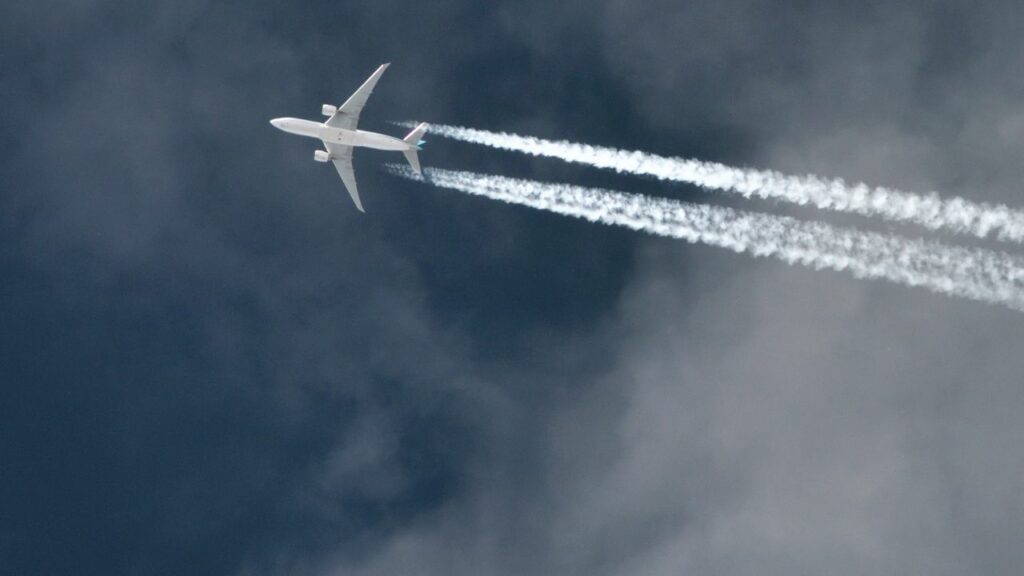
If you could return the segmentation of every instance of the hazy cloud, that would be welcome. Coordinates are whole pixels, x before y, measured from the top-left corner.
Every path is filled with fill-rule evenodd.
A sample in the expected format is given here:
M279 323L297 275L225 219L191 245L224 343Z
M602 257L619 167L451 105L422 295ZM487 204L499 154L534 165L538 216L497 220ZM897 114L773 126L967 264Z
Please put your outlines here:
M356 217L332 174L311 162L312 149L266 125L274 115L313 116L319 103L343 97L382 60L396 62L376 92L366 127L388 131L385 119L414 117L858 180L1021 206L1022 63L1015 5L696 2L527 3L511 11L452 1L437 3L381 2L360 6L247 3L76 3L59 10L17 3L0 9L1 164L0 415L6 430L0 445L0 556L21 572L268 574L418 574L938 573L1015 574L1022 559L1024 472L1019 314L914 290L807 271L432 191L390 179L373 168L384 157L368 153L355 161L371 217ZM430 142L424 164L621 188L619 177ZM638 181L636 187L676 197L694 192Z

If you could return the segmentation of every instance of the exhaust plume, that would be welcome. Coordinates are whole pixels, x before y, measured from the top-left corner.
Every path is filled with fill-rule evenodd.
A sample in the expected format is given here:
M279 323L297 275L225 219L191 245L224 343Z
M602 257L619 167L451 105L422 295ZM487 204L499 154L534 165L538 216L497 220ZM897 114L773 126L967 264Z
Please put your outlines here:
M716 246L759 257L773 257L791 264L799 264L813 268L846 271L859 278L883 279L899 284L922 287L938 293L1003 305L1024 312L1024 261L1011 255L987 250L956 247L884 234L834 227L824 223L803 221L788 217L739 211L726 207L697 204L636 194L440 169L425 169L424 180L437 186L610 225L617 225L657 235ZM412 170L404 166L388 165L389 173L409 179L421 180Z
M715 190L736 192L743 196L783 200L797 204L920 225L930 230L943 230L984 238L990 235L1004 241L1024 243L1024 212L1006 206L972 202L958 197L944 200L937 193L917 194L881 187L870 187L862 183L848 184L840 179L824 179L813 175L790 176L774 171L731 167L722 164L681 158L670 158L642 152L617 149L446 125L432 125L431 132L444 137L475 144L609 169L622 173L652 176L662 180L683 182Z

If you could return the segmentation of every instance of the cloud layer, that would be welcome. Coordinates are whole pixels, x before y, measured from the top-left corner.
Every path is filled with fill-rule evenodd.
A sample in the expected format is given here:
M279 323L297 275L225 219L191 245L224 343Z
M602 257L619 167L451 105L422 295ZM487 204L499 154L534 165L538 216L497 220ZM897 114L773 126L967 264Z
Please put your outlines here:
M285 5L198 1L179 3L78 3L55 10L21 3L0 8L0 178L0 382L0 462L0 559L19 572L254 574L502 574L855 573L1014 574L1024 562L1018 542L1024 531L1020 318L988 306L762 262L396 183L373 169L387 157L368 153L355 159L370 218L357 218L331 172L311 162L312 148L267 126L277 115L313 116L321 102L343 98L381 61L395 62L367 107L366 128L388 131L385 118L415 117L882 184L1021 206L1022 53L1013 3L870 3L851 9L841 3L693 2L522 3L509 10L462 2ZM431 141L424 164L620 189L619 178L539 160L518 160ZM637 187L685 197L689 190L640 181Z

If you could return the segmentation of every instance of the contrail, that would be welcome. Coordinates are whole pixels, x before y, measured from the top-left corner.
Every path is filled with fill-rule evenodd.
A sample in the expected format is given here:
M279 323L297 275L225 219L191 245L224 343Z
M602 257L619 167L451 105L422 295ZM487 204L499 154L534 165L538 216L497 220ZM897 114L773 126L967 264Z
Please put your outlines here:
M698 204L636 194L440 169L424 170L426 181L437 186L611 225L618 225L652 234L708 244L759 257L771 256L792 264L848 272L859 278L885 279L903 285L924 287L934 292L1002 305L1024 312L1024 261L1008 254L986 250L965 248L877 233L840 228L819 222L808 222L788 217L739 211L726 207ZM418 176L405 166L387 165L390 173L418 181Z
M792 203L916 224L932 230L943 230L985 238L989 235L1004 241L1024 243L1024 212L1006 206L972 202L958 197L944 200L935 193L917 194L881 187L870 187L862 183L849 184L840 179L825 179L814 176L791 176L771 171L732 167L717 163L679 158L670 158L642 152L617 149L446 125L433 124L430 133L456 140L609 169L624 173L652 176L662 180L684 182L711 189L736 192L743 196L785 200Z

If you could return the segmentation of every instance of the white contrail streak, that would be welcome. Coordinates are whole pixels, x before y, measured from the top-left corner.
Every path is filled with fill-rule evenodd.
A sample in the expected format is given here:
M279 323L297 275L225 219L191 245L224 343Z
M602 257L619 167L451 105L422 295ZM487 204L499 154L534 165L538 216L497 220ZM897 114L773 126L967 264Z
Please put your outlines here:
M916 224L932 230L945 230L984 238L990 234L1003 241L1024 243L1024 211L1012 209L1006 206L972 202L958 197L944 200L935 193L917 194L880 187L871 188L864 184L849 184L840 179L824 179L814 176L789 176L778 172L732 167L717 163L666 157L646 153L481 130L456 126L433 124L430 129L431 133L456 140L614 170L623 173L652 176L662 180L684 182L711 189L735 192L747 197L779 199L798 204Z
M437 186L611 225L619 225L653 234L721 247L762 257L771 256L792 264L849 272L859 278L883 279L904 285L924 287L934 292L1004 305L1024 312L1024 261L1011 255L987 250L962 248L878 233L839 228L824 223L803 221L788 217L738 211L726 207L705 205L628 193L439 169L426 169L424 179ZM410 179L419 179L408 167L388 165L389 172Z

